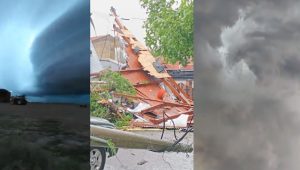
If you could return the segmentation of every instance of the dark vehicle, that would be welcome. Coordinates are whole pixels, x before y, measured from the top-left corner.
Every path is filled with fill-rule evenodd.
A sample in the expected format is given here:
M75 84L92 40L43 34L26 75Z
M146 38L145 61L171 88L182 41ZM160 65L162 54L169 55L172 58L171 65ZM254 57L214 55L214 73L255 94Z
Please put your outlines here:
M11 104L18 105L26 105L27 103L27 101L25 95L21 95L19 96L12 96L10 100Z
M9 103L10 102L11 92L5 89L0 89L0 103Z
M101 147L97 148L91 147L90 156L90 164L91 170L103 170L105 165L106 159L106 148Z
M91 144L90 148L90 164L91 170L103 170L105 165L107 154L108 152L108 157L114 156L116 154L117 150L116 150L115 154L110 148L104 147L98 147ZM91 117L90 120L91 125L94 125L109 128L115 128L115 126L107 120L95 117Z

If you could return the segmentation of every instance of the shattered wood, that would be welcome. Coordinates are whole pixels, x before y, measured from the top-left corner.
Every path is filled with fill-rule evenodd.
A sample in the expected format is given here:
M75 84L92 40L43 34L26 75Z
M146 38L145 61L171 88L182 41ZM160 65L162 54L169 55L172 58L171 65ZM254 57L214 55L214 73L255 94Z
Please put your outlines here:
M114 14L115 20L114 28L118 36L126 42L125 48L125 52L127 55L127 67L119 71L123 78L127 79L137 92L136 95L127 95L114 92L113 97L129 98L134 104L122 101L117 105L113 102L109 104L105 104L114 112L118 113L125 112L129 112L134 115L135 119L133 119L131 125L138 127L163 127L163 122L167 123L171 118L175 124L176 128L181 127L187 127L193 124L193 101L190 93L180 85L174 80L164 68L159 68L159 73L152 63L159 62L143 44L135 38L133 34L124 26L116 14ZM95 81L91 86L91 90L98 92L105 90L104 87L98 87L103 83ZM96 76L100 77L107 71L102 71ZM120 111L119 106L127 107L127 109ZM166 91L162 95L158 95L162 90ZM164 112L167 118L163 116Z
M193 101L191 98L173 79L166 71L158 72L153 65L156 60L148 49L141 44L134 36L121 22L116 14L114 14L116 23L113 28L118 32L118 35L127 43L126 50L128 58L128 67L120 71L123 77L127 79L135 88L138 93L135 96L123 95L125 97L131 98L140 103L146 103L150 105L148 108L143 108L137 113L132 113L141 118L133 121L132 125L144 127L145 126L157 126L162 127L161 123L171 119L179 121L181 115L188 115L186 119L182 124L182 122L176 125L186 127L191 124L188 122L193 114ZM161 89L165 89L167 92L162 99L158 98L157 95ZM163 116L164 111L169 118L164 119Z

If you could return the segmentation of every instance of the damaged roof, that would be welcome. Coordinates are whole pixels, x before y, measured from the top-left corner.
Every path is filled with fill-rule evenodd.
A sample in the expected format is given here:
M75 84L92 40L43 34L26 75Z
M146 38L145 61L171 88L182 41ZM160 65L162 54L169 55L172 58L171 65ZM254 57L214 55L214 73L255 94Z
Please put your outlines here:
M138 121L132 123L137 126L161 126L161 123L166 122L171 119L179 118L182 115L187 115L185 123L185 127L193 123L192 117L193 113L193 103L192 96L189 96L173 79L166 70L158 70L155 66L156 59L147 48L142 45L127 28L123 25L114 11L112 11L115 18L116 25L114 25L117 35L124 39L127 44L125 50L128 56L127 67L120 71L123 77L130 81L137 91L137 96L132 96L121 94L116 94L150 104L148 108L141 110L138 115L149 122ZM165 90L166 94L162 99L158 98L158 94L161 90Z

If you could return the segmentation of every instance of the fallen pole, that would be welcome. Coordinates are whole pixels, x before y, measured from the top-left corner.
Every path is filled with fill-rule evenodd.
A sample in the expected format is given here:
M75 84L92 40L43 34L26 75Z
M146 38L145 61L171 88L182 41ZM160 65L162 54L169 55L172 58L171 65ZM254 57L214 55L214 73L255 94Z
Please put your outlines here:
M97 126L93 125L90 125L91 133L91 145L97 147L108 147L106 146L105 145L105 141L111 140L112 143L118 148L140 149L145 149L150 150L156 152L166 152L164 151L173 152L192 152L193 150L192 145L187 145L178 143L177 145L173 146L174 143L172 142L161 140L154 139L141 135L140 135L133 133L115 129L111 129Z

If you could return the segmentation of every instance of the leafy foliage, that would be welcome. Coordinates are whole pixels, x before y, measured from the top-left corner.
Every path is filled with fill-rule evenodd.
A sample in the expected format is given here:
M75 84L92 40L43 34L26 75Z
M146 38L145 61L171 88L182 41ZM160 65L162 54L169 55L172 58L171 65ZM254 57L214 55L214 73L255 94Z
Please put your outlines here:
M94 92L92 91L90 95L91 97L91 102L90 107L92 116L100 117L108 120L115 124L118 128L120 128L124 126L128 126L131 119L132 119L132 115L128 114L123 116L122 118L114 116L111 112L109 108L105 106L98 103L99 101L104 100L108 101L107 100L112 98L111 94L108 92L113 91L114 91L119 93L132 95L136 94L135 88L131 85L129 81L121 76L120 73L108 70L107 72L106 72L102 75L101 76L99 80L107 83L105 85L101 85L102 92Z
M110 113L108 108L103 106L98 103L98 101L102 99L100 95L99 94L95 92L91 92L90 97L90 103L91 115L94 116L103 118L108 119L110 119Z
M135 89L131 83L126 79L122 77L120 73L111 71L110 70L105 73L105 74L101 76L100 80L104 81L107 83L109 91L114 91L120 93L132 95L135 95L136 93Z
M108 141L107 139L107 143L108 147L112 153L112 155L115 155L117 153L117 149L115 145L110 138Z
M131 119L132 121L133 116L130 114L125 115L122 119L120 119L116 120L115 125L119 128L120 128L124 127L129 126Z
M148 17L144 25L146 29L146 43L148 47L152 50L153 55L158 56L162 56L168 62L174 63L178 61L181 65L186 65L191 57L193 56L193 0L140 0L142 5L147 11Z

